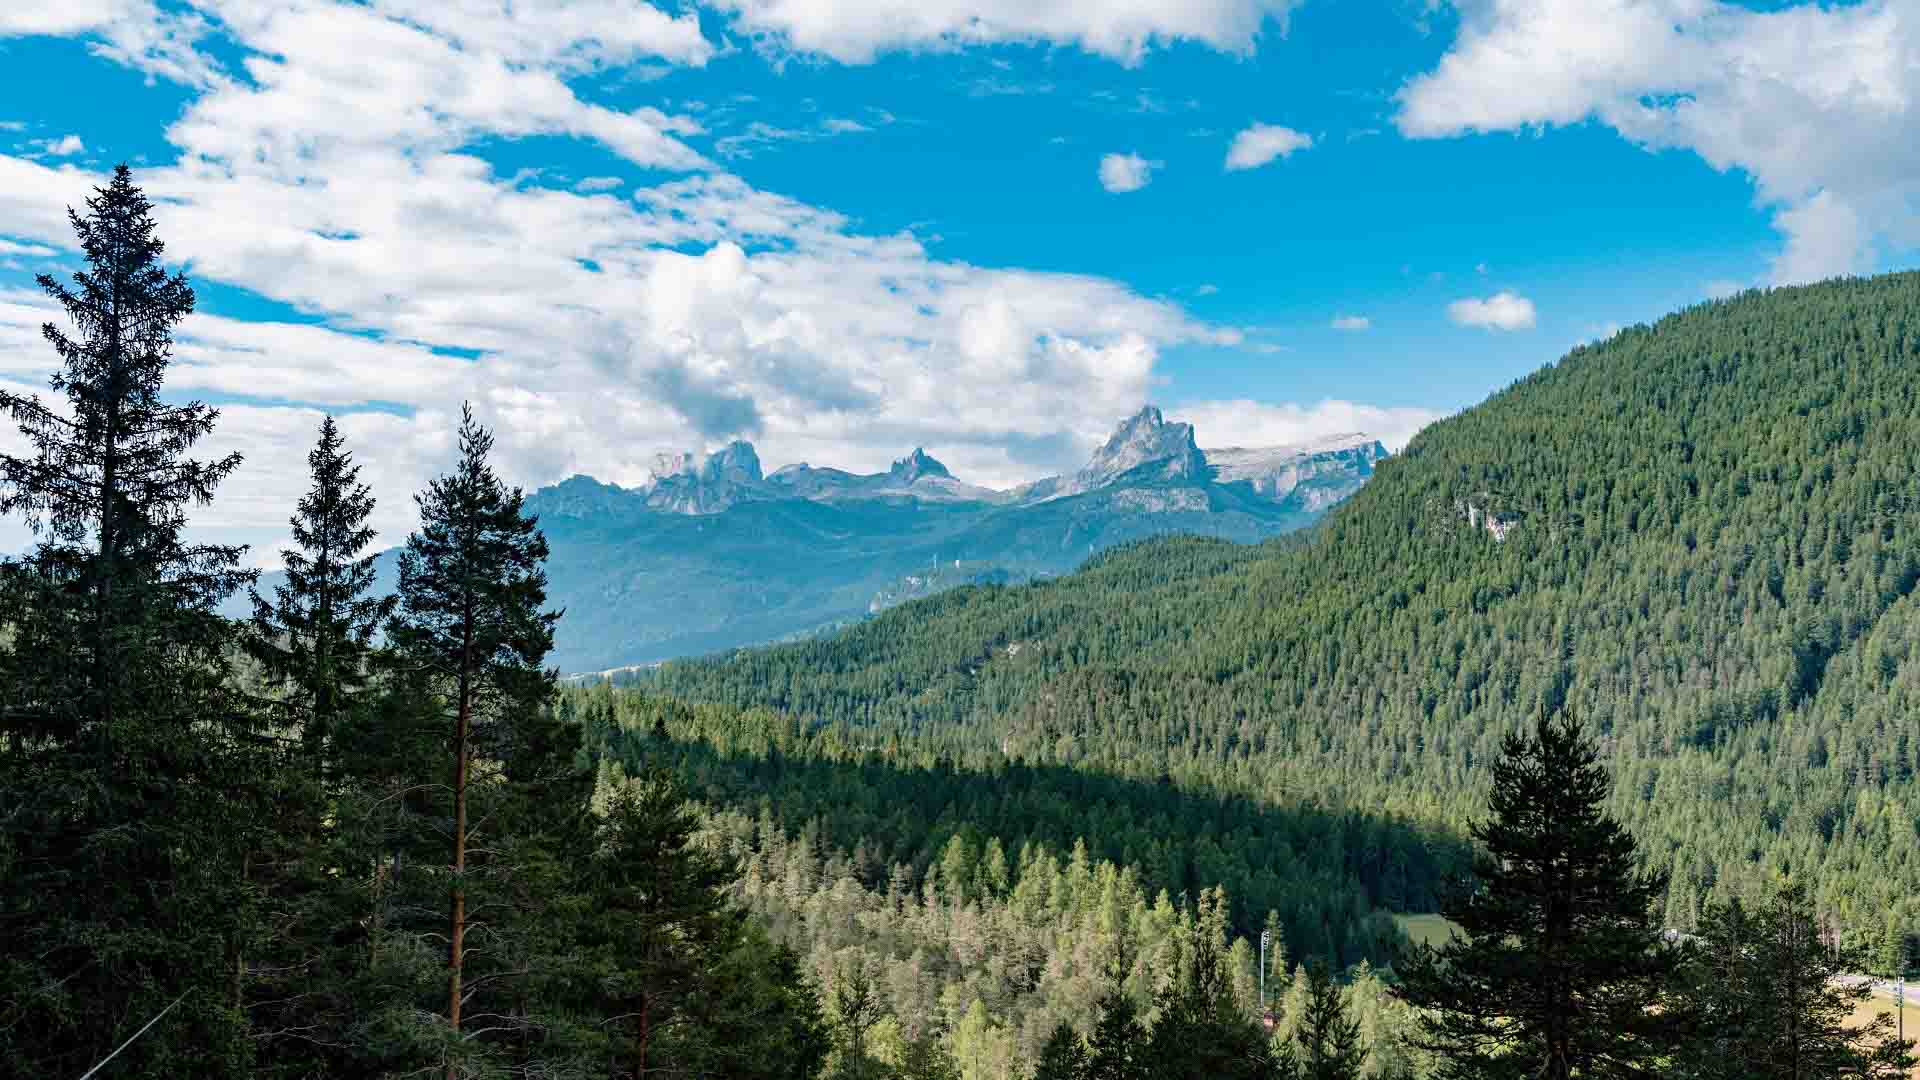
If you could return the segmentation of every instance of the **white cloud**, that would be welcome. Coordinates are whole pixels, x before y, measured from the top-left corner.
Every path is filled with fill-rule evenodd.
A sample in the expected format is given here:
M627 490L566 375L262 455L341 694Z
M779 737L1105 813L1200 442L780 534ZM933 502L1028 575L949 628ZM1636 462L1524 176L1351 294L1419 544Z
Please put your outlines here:
M0 237L0 256L39 257L50 257L58 253L54 249L40 245L19 243Z
M1160 162L1147 160L1134 153L1125 154L1109 153L1101 159L1098 169L1099 182L1109 193L1122 193L1136 191L1146 186L1150 181L1153 170L1160 166Z
M616 190L624 185L625 181L618 177L610 176L591 176L581 179L573 185L575 191L595 193Z
M74 134L69 134L57 140L48 141L45 152L50 156L59 157L73 156L83 153L85 149L84 145L80 137Z
M1707 282L1703 287L1704 294L1711 299L1726 299L1745 291L1750 287L1737 281L1722 279L1717 279Z
M1040 42L1075 46L1129 64L1137 63L1154 47L1188 40L1227 52L1247 54L1270 19L1284 31L1285 19L1298 0L1086 0L1079 2L1016 0L715 0L715 6L733 14L733 24L767 48L826 56L845 63L866 63L891 50L945 50L1005 42Z
M1367 316L1351 315L1338 315L1331 322L1331 329L1346 331L1364 331L1370 329L1370 320Z
M1774 222L1786 241L1771 276L1783 284L1865 269L1878 246L1906 249L1920 243L1920 68L1920 15L1910 3L1888 0L1763 10L1717 0L1472 0L1461 3L1460 35L1435 69L1405 85L1396 123L1410 137L1433 137L1570 124L1594 117L1643 146L1692 150L1717 170L1742 170L1754 180L1758 202L1776 209Z
M1511 331L1532 328L1536 322L1536 311L1532 301L1510 291L1502 291L1486 298L1465 298L1452 302L1447 309L1449 318L1458 325L1494 330Z
M135 173L153 196L170 263L189 263L195 281L235 284L325 319L322 326L195 317L182 326L170 387L227 401L213 449L239 448L249 459L204 517L232 537L277 547L320 408L342 410L381 503L379 528L396 540L411 520L410 493L451 458L451 423L463 398L499 429L498 464L512 481L537 486L580 471L619 483L638 480L652 452L752 436L769 465L801 460L880 469L909 446L924 442L978 483L1010 484L1078 466L1093 442L1154 389L1159 352L1178 343L1232 344L1239 336L1105 278L989 268L933 258L911 234L865 235L836 213L751 186L685 145L703 126L653 109L610 109L575 95L565 76L604 53L637 48L583 22L577 36L525 34L520 15L477 0L453 15L391 4L253 5L221 0L216 14L247 60L248 80L230 79L191 48L177 59L212 71L165 133L179 162ZM537 134L597 144L636 167L681 171L615 198L572 190L554 176L504 176L464 148L480 141ZM0 233L25 254L72 250L65 208L81 204L100 173L0 154ZM42 390L56 360L37 333L50 312L35 294L0 295L0 380ZM668 19L649 48L683 64L705 58ZM114 8L115 25L137 38L128 9ZM430 345L479 351L477 359L444 354ZM99 19L62 32L100 34Z
M1213 447L1243 446L1250 447L1297 445L1346 434L1367 434L1397 453L1420 429L1446 415L1438 411L1419 408L1387 408L1328 398L1315 404L1265 403L1248 400L1203 401L1168 409L1168 416L1193 423L1198 444Z
M1244 170L1266 165L1277 157L1283 159L1300 150L1310 148L1315 140L1310 136L1283 126L1256 123L1236 134L1231 144L1225 162L1226 170Z

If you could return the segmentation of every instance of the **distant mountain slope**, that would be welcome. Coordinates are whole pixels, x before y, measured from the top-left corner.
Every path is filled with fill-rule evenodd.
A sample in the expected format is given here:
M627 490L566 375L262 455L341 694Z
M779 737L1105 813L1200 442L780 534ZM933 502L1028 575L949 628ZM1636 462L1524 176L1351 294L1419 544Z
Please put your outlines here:
M963 589L898 609L830 638L664 667L646 683L691 700L771 705L823 721L894 729L976 765L1009 755L1297 801L1399 812L1457 826L1479 810L1500 741L1544 704L1574 707L1597 727L1617 783L1613 806L1641 835L1652 862L1673 872L1668 920L1686 926L1703 895L1736 893L1783 869L1808 877L1838 924L1873 935L1894 915L1913 927L1920 882L1920 396L1920 275L1904 274L1759 293L1696 307L1574 352L1469 411L1430 427L1312 532L1249 550L1185 539L1110 550L1073 576L1026 587ZM1216 470L1250 469L1248 456L1218 455Z
M1044 481L1045 491L999 492L965 483L923 449L916 449L883 473L861 474L800 464L765 475L754 447L737 441L700 460L690 453L657 455L646 481L628 489L577 476L528 496L551 546L549 598L568 612L558 627L553 661L568 672L596 671L768 642L858 620L892 605L965 583L1022 581L1069 571L1094 552L1147 537L1183 532L1253 543L1303 526L1363 483L1386 450L1363 436L1334 445L1258 450L1259 468L1236 464L1233 482L1218 482L1189 425L1168 422L1149 406L1125 421L1087 467L1069 478ZM393 552L380 557L380 588L394 588Z

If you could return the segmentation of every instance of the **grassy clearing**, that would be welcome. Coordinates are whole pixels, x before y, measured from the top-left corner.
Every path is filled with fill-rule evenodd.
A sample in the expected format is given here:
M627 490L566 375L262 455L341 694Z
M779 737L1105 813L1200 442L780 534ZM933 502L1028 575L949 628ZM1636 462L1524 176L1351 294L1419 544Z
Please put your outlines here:
M1449 936L1459 928L1439 914L1397 914L1393 915L1400 928L1414 944L1425 944L1438 947L1446 943Z
M1858 1005L1847 1022L1849 1026L1858 1026L1871 1020L1880 1013L1893 1014L1896 1010L1892 993L1883 994L1877 993L1873 997ZM1906 1001L1904 1009L1905 1033L1908 1039L1920 1039L1920 987L1910 983L1907 988ZM1909 1075L1920 1076L1920 1069L1916 1069Z

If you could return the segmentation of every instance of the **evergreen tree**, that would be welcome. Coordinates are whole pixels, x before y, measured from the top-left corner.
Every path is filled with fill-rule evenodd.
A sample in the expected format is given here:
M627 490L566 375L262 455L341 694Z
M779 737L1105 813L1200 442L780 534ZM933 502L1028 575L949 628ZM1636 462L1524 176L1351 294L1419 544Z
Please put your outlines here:
M1251 1019L1247 1005L1236 997L1222 951L1226 917L1225 895L1211 890L1202 897L1194 927L1174 975L1160 994L1156 1019L1143 1053L1152 1076L1166 1078L1200 1075L1251 1080L1270 1080L1273 1067L1263 1026Z
M693 840L698 821L673 775L657 769L622 785L610 797L592 867L580 945L592 962L586 971L596 991L593 1014L619 1019L610 1053L625 1075L641 1080L663 1066L656 1048L664 1036L686 1042L713 1019L702 1015L703 989L739 939L741 916L727 907L722 891L733 882L737 869L731 860Z
M254 621L245 643L277 697L282 729L297 733L292 767L275 771L273 849L259 852L252 864L272 915L259 950L258 974L248 988L249 1013L261 1033L267 1061L262 1071L281 1076L335 1075L345 1067L341 1052L354 1019L351 985L367 956L360 934L345 931L362 923L370 901L362 884L375 853L358 842L355 793L345 789L356 778L338 762L340 734L365 709L374 636L392 611L394 599L366 596L374 580L373 556L362 554L376 535L365 523L375 504L331 416L326 416L308 460L312 484L290 520L295 547L282 551L286 577L270 602L253 590Z
M862 959L856 956L842 963L836 972L832 988L831 1014L835 1025L835 1065L831 1075L842 1080L862 1080L886 1075L887 1069L868 1054L868 1035L887 1014L870 971Z
M397 599L369 596L375 576L374 555L364 553L377 534L366 523L375 506L369 487L358 480L359 471L331 414L322 420L317 443L307 456L312 484L290 521L296 547L282 551L285 575L271 602L253 592L253 634L249 649L263 667L270 682L286 691L301 733L303 756L318 776L326 775L337 715L353 706L367 685L373 638L391 615Z
M1086 1046L1070 1023L1061 1020L1054 1028L1042 1048L1033 1080L1083 1080L1088 1064Z
M450 820L445 931L446 957L441 1034L417 1033L424 1045L436 1041L450 1080L466 1068L463 1062L484 1052L462 1034L462 1012L474 991L505 995L517 969L507 961L520 944L486 950L487 972L468 980L469 901L477 888L489 893L488 933L496 938L509 932L507 912L537 896L514 894L508 879L515 868L546 863L533 839L533 825L584 811L584 799L546 788L569 784L577 735L556 721L551 702L555 673L544 668L558 614L544 610L546 541L524 508L522 491L505 487L488 462L493 437L464 406L459 434L460 458L451 474L435 479L417 499L421 520L399 557L399 609L388 630L405 678L422 679L444 705ZM501 1006L484 1029L496 1042L525 1046L529 1020L518 1007ZM476 844L483 823L497 840ZM486 799L485 813L473 814L476 793ZM476 780L475 761L490 763Z
M1781 884L1763 907L1751 913L1736 901L1709 906L1699 930L1701 949L1690 969L1687 992L1674 1006L1692 1022L1693 1031L1670 1073L1691 1080L1808 1080L1828 1077L1905 1078L1916 1065L1911 1043L1897 1040L1893 1015L1884 1011L1857 1027L1847 1025L1852 1013L1874 995L1870 983L1847 977L1864 966L1862 950L1829 948L1823 941L1804 887L1795 881Z
M1637 870L1634 838L1602 810L1610 784L1593 744L1573 716L1541 713L1532 736L1510 735L1493 773L1492 818L1470 830L1486 851L1476 864L1477 887L1450 898L1442 911L1465 931L1438 950L1426 946L1410 955L1401 970L1403 999L1426 1011L1422 1045L1441 1055L1441 1078L1620 1078L1655 1076L1678 1038L1680 1017L1658 1007L1681 961L1680 951L1666 946L1650 912L1665 888L1664 875Z
M820 1075L833 1043L816 990L801 972L799 959L790 948L770 940L757 921L738 919L736 939L721 961L707 972L686 1012L699 1018L696 1024L682 1025L665 1043L663 1057L679 1075L735 1080L806 1080Z
M1147 1038L1134 1001L1115 980L1115 984L1100 998L1094 1032L1088 1042L1086 1067L1083 1074L1086 1080L1148 1080L1152 1076L1147 1063Z
M43 274L38 283L65 311L76 335L47 324L43 333L63 363L51 382L67 409L2 390L0 401L33 450L29 456L0 455L0 513L25 514L38 539L27 556L0 563L0 844L0 1059L14 1075L78 1076L127 1043L112 1065L117 1075L239 1076L252 1056L239 994L256 921L244 858L259 842L262 777L273 771L252 716L228 686L226 656L233 636L214 606L251 577L237 567L242 548L188 544L183 535L189 507L206 504L240 457L201 462L187 455L213 429L219 413L202 403L170 404L161 398L174 328L193 309L194 293L182 274L167 274L148 201L122 165L80 212L68 212L87 263L68 287Z
M1891 916L1888 921L1876 949L1874 958L1877 971L1883 978L1899 978L1905 975L1910 965L1909 941L1905 925L1898 916Z
M960 1068L953 1055L945 1045L938 1031L930 1025L923 1028L918 1036L908 1041L896 1071L900 1080L960 1080Z
M1345 1000L1325 960L1316 959L1307 966L1307 999L1299 1024L1300 1064L1303 1080L1359 1080L1367 1053L1360 1043L1360 1023L1349 1017Z

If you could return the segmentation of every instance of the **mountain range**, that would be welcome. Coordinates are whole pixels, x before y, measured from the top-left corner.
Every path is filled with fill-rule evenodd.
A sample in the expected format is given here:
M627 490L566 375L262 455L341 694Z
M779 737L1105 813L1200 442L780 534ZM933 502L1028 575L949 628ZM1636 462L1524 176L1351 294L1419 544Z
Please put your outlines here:
M655 455L643 482L626 488L577 475L527 496L550 545L549 602L565 611L551 661L569 673L602 670L774 641L860 620L894 605L962 584L1025 581L1062 573L1115 544L1184 532L1243 542L1258 541L1308 525L1367 481L1388 450L1371 436L1352 434L1294 446L1201 450L1191 424L1170 421L1151 405L1124 420L1078 471L1002 491L966 483L920 447L883 472L864 474L799 462L765 474L754 446L738 440L704 456L682 453ZM378 589L395 587L395 551L380 555Z
M665 665L633 681L691 705L775 710L776 722L991 776L1010 766L1069 770L1288 807L1407 821L1459 837L1483 814L1504 741L1547 711L1568 710L1584 722L1614 783L1606 807L1639 838L1642 863L1666 877L1664 925L1690 928L1709 901L1755 900L1789 875L1851 940L1879 942L1920 922L1920 401L1920 273L1743 293L1587 344L1476 406L1425 428L1357 493L1304 535L1252 546L1173 537L1104 553L1073 574L1030 586L965 588L892 610L833 636ZM1221 884L1256 914L1285 894L1267 868L1195 855L1162 879ZM1343 856L1379 877L1368 902L1397 909L1412 895L1390 846L1371 842ZM1215 479L1247 480L1233 455L1207 454ZM1142 836L1122 856L1152 863L1160 854Z

